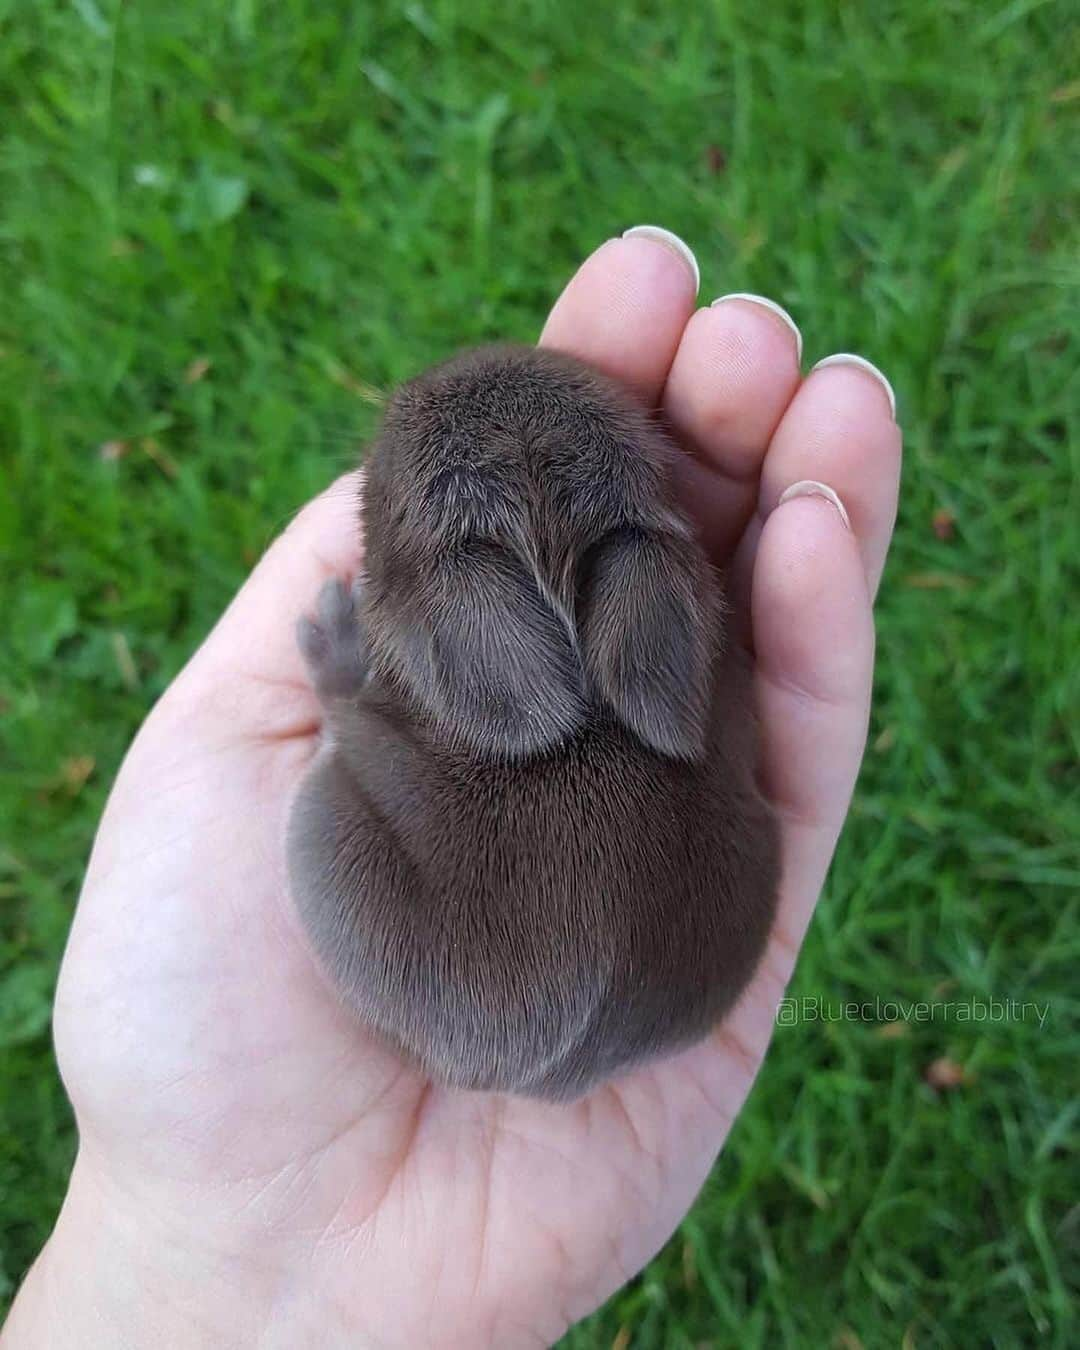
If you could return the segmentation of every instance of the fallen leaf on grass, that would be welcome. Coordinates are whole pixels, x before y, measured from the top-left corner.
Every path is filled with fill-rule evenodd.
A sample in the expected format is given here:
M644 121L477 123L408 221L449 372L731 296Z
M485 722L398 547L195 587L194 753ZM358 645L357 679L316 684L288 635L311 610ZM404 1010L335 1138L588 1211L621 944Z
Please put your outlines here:
M933 513L932 520L933 532L939 540L946 541L952 538L955 533L955 518L951 511L944 508L940 508Z
M938 164L938 172L942 175L951 175L961 168L968 159L970 152L969 147L965 145L959 145L947 152Z
M725 152L719 145L711 144L706 147L705 157L708 170L714 175L718 175L724 172L727 166L727 157Z
M200 357L191 361L184 371L184 382L190 386L202 380L212 367L212 359L205 357Z
M72 797L77 796L91 776L96 766L94 757L85 754L70 756L62 760L56 772L39 784L38 792L39 798L46 799L59 791Z
M947 1057L940 1057L929 1064L924 1071L924 1079L932 1087L941 1092L953 1090L971 1082L970 1076L964 1067Z
M119 631L114 631L111 635L111 644L122 683L129 691L133 692L139 688L139 679L137 667L128 642L125 635Z
M176 463L161 446L159 442L153 437L144 437L139 443L140 448L147 456L162 472L165 476L175 480L180 472Z
M683 1241L681 1258L683 1282L685 1289L692 1290L697 1286L697 1271L694 1251L690 1241Z
M910 574L904 578L905 584L912 588L929 590L948 589L964 590L969 589L975 584L972 578L959 574L939 572L926 572L922 573Z
M65 759L61 766L61 778L68 792L73 796L77 795L93 773L96 762L91 755L79 755Z
M807 1197L815 1207L823 1211L829 1208L831 1201L827 1190L821 1185L810 1179L806 1173L795 1167L781 1162L780 1166L783 1173L799 1193Z

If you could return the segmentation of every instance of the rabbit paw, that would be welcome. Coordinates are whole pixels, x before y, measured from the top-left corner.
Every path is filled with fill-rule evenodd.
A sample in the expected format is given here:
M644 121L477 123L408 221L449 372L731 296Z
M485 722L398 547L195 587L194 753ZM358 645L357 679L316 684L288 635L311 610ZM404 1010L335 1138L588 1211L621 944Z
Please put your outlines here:
M318 598L315 617L302 616L297 626L297 638L317 695L322 702L355 697L365 684L368 674L368 652L361 614L361 584L357 580L351 587L337 577L324 582Z

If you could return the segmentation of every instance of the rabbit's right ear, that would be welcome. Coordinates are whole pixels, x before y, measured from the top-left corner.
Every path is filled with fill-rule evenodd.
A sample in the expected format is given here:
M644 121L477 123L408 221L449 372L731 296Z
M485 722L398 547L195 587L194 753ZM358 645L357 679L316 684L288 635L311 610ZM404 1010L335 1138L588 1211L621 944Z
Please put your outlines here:
M550 749L579 729L585 718L584 677L569 625L557 614L528 565L507 551L476 543L441 561L433 581L425 588L419 612L395 626L391 638L397 670L449 738L484 752L514 758Z
M602 538L583 559L579 579L578 629L584 667L597 690L617 715L647 746L669 757L694 760L704 749L711 680L711 659L718 636L719 608L709 566L695 540L672 533L627 529Z

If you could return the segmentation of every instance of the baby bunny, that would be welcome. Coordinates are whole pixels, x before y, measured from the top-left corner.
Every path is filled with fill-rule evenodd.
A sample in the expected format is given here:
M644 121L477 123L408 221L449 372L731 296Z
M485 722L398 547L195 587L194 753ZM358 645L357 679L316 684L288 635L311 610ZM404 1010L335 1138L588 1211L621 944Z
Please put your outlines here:
M362 575L351 589L332 580L298 634L325 717L324 743L296 799L287 839L292 892L318 956L350 1009L439 1084L557 1099L578 1097L612 1074L700 1039L728 1010L756 969L774 913L778 869L776 824L755 783L756 737L746 656L726 640L721 586L669 484L673 448L656 422L610 381L563 354L498 345L465 353L415 379L394 394L367 464L360 509L366 549Z

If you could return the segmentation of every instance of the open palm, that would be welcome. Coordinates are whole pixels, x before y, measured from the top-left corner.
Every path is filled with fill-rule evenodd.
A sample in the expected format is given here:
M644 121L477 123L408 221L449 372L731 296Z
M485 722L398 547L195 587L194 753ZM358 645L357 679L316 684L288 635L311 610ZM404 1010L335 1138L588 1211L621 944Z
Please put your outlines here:
M846 811L864 744L873 653L871 604L895 515L900 439L885 386L852 361L827 364L801 381L796 336L775 313L743 297L695 311L695 280L686 262L658 239L637 235L607 242L583 265L554 308L541 340L600 366L664 412L684 446L685 491L710 549L729 569L733 635L753 648L764 739L764 785L783 822L783 880L778 922L761 969L737 1008L705 1044L618 1080L571 1106L441 1091L407 1068L342 1012L307 949L285 886L284 832L292 796L318 744L319 712L293 641L294 624L327 575L354 572L359 558L353 478L344 479L306 508L273 546L206 642L156 707L127 756L102 822L64 963L56 1006L56 1046L81 1133L76 1177L121 1222L175 1252L173 1297L209 1290L223 1299L224 1320L193 1322L191 1339L233 1343L503 1347L549 1344L639 1269L671 1232L692 1201L752 1083ZM844 502L850 522L822 495L778 499L800 480L827 482Z

